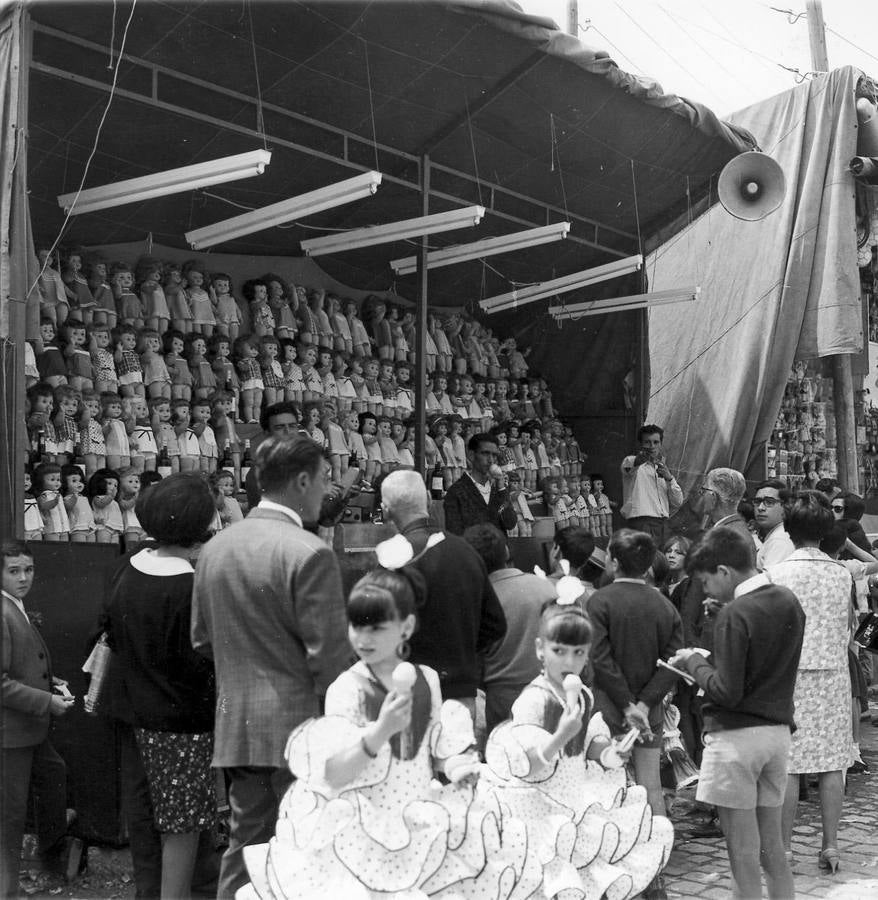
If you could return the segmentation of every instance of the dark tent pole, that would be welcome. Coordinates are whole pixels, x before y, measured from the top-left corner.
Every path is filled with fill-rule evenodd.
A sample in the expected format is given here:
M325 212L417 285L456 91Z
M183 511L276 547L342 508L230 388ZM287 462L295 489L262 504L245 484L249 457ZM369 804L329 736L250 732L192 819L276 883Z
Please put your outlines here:
M415 325L417 341L415 375L415 461L416 471L423 473L425 469L426 387L426 344L428 285L428 268L427 264L428 236L422 234L417 262L418 282L419 286ZM421 157L422 205L421 216L429 215L430 162L428 154Z

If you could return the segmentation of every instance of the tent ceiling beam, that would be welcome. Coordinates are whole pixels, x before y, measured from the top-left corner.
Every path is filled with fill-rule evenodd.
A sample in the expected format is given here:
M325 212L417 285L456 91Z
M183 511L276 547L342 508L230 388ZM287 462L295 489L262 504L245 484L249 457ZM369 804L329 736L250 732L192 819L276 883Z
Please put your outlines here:
M486 206L491 215L517 225L538 226L549 224L559 217L574 223L568 241L604 252L615 257L628 257L637 243L636 235L517 192L431 160L431 167L491 192L491 197ZM126 63L141 66L151 71L151 95L116 87L115 94L120 97L254 138L263 137L256 129L210 115L159 98L158 76L162 74L239 101L256 105L253 98L185 74L126 55ZM331 134L339 139L340 152L335 154L269 134L264 136L272 145L279 146L360 172L367 171L375 165L357 163L349 158L350 141L372 148L372 143L357 135L273 104L263 103L263 108ZM382 172L385 181L420 193L420 158L392 147L377 144L379 151L394 156L409 167L416 166L413 180ZM109 93L111 85L86 76L34 60L30 68L39 73ZM495 201L503 196L530 204L543 212L539 218L526 218L506 212L496 206ZM34 31L48 33L52 38L104 52L106 48L99 44L74 37L34 22ZM462 205L470 205L474 199L443 192L431 186L429 196ZM601 231L617 242L616 247L601 240ZM517 69L519 78L523 73Z

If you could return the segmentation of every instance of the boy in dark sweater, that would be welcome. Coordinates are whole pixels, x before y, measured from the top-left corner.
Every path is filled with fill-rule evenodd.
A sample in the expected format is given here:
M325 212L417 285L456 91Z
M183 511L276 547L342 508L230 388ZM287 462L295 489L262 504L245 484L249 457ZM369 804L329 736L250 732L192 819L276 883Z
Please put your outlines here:
M705 692L704 717L705 745L696 799L717 806L727 845L736 897L761 897L760 859L765 872L769 898L793 898L794 881L784 851L781 828L781 813L787 779L787 764L793 719L793 695L804 631L805 615L794 593L756 572L748 540L732 529L717 526L690 552L686 565L691 577L700 579L706 595L723 603L715 622L713 664L691 648L681 649L669 662L688 671Z
M586 606L593 625L592 659L596 711L600 711L611 730L618 735L633 727L640 728L640 737L632 752L636 781L647 789L648 799L655 815L665 815L659 772L662 735L662 698L676 683L677 675L655 664L658 659L666 660L682 647L682 622L673 605L654 587L646 583L645 576L655 556L655 543L647 533L621 528L612 537L608 547L609 569L614 575L614 581L591 596Z

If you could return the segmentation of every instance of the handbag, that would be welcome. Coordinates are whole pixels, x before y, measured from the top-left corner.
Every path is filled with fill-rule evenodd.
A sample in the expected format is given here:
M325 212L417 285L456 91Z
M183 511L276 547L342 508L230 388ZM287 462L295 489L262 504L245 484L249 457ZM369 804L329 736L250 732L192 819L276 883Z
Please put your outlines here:
M105 693L104 688L112 659L113 653L108 644L107 635L104 631L94 646L89 656L81 668L83 672L89 674L91 678L88 691L84 699L84 708L87 714L96 715L100 711L101 701L105 699Z
M874 612L870 612L865 614L854 634L854 641L862 648L870 652L878 654L878 615Z

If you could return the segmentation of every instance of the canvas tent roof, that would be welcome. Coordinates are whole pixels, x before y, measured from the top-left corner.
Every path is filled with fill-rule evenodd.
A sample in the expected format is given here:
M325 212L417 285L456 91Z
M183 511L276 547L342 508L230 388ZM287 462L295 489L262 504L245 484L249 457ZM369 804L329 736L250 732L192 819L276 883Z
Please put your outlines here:
M624 73L604 52L588 48L550 22L526 15L506 0L479 2L190 2L138 0L131 20L116 89L84 186L89 187L258 148L264 139L273 151L272 162L261 177L71 218L62 243L106 244L142 240L150 232L158 243L184 247L183 232L376 167L386 176L376 197L310 217L303 227L274 228L215 248L219 252L298 255L298 241L327 229L344 229L421 215L420 157L429 153L431 164L430 213L480 201L490 212L478 229L435 236L434 247L481 238L571 218L573 239L492 260L493 269L474 262L445 269L430 282L430 303L448 305L509 290L509 280L532 283L638 252L639 245L704 195L726 161L756 143L745 130L721 122L704 106L663 93L657 83ZM109 96L111 42L117 54L132 4L53 2L29 7L35 26L30 88L29 183L34 232L38 237L53 239L64 222L56 195L77 189ZM363 290L388 289L394 280L387 261L414 252L410 244L389 244L319 260L332 277ZM397 281L398 292L414 297L415 277Z

